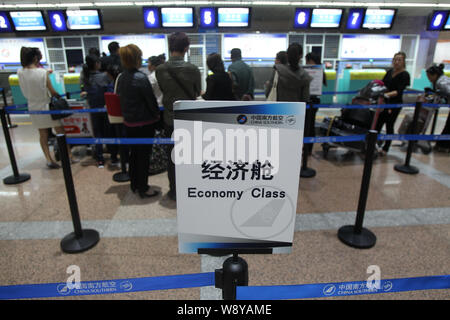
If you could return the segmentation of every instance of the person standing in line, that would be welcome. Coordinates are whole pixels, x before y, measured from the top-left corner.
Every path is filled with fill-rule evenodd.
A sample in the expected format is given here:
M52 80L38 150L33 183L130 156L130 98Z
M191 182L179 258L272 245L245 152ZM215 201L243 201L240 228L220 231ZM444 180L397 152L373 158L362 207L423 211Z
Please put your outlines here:
M160 56L152 56L148 58L148 68L149 72L150 72L148 77L151 84L159 106L163 105L162 104L162 93L157 81L155 71L156 69L159 65L164 63L163 58L162 60L162 55L158 55Z
M233 48L231 51L231 58L232 62L228 68L228 72L232 78L233 84L233 90L235 95L238 100L242 100L247 101L254 100L254 79L253 72L250 66L243 61L242 60L242 54L240 48Z
M279 63L274 65L274 70L270 79L269 82L268 88L272 88L273 80L274 82L275 72L278 72L277 101L296 101L308 103L310 99L309 88L312 78L299 64L303 54L303 50L301 45L297 43L292 43L287 50L287 57L288 63L286 64Z
M450 103L450 78L444 75L444 63L439 65L434 65L428 68L426 71L427 76L429 80L433 85L433 90L441 97L446 100L446 103ZM450 152L450 140L443 140L437 142L435 146L435 151ZM445 124L445 125L441 134L446 135L450 134L450 110Z
M311 121L309 124L309 132L305 132L306 136L311 137L315 137L315 129L316 115L319 108L308 108L306 111L306 119L310 119ZM309 52L305 57L306 63L308 65L322 65L321 60L319 55L313 52ZM314 105L321 104L320 96L315 95L311 95L310 102ZM312 154L313 144L307 144L306 146L309 153ZM323 80L322 82L325 87L327 84L326 78L325 71L323 71ZM311 112L311 115L307 114Z
M406 54L403 52L399 52L394 55L392 62L392 68L389 69L382 80L387 88L387 92L384 94L386 104L399 104L403 103L403 92L410 83L410 76L406 69ZM383 109L379 115L375 128L379 133L384 125L386 125L386 134L393 134L396 119L401 111L401 108L393 108L391 109ZM389 150L391 143L390 139L384 143L381 151L378 153L382 156L386 155Z
M20 54L22 68L18 70L19 85L21 90L27 101L29 111L49 111L50 96L55 97L60 97L54 88L49 78L48 71L40 67L40 61L42 54L38 48L28 47L22 47ZM34 128L39 130L40 144L46 159L48 169L58 169L60 167L52 157L48 145L49 129L53 128L57 134L64 134L65 130L60 120L53 120L50 114L31 114L30 116ZM68 145L68 153L72 163L75 163Z
M85 58L85 63L83 66L83 85L84 91L87 97L88 104L90 108L105 108L105 100L104 95L111 83L111 81L106 72L100 72L101 63L100 59L97 55L91 54ZM107 138L112 131L109 124L106 113L90 113L95 138ZM103 144L96 144L95 147L97 164L98 168L104 168L105 161L103 154ZM118 150L116 146L108 146L111 153L111 163L114 165L118 165L119 161L117 157Z
M183 32L174 32L168 38L168 44L170 56L167 62L156 67L156 77L160 88L163 94L163 100L164 111L163 115L164 121L164 130L166 137L171 137L174 129L174 125L173 121L174 117L173 106L174 102L178 100L195 100L201 94L201 76L199 68L193 64L184 61L184 57L189 49L190 43L188 36ZM168 197L172 200L176 201L176 189L175 166L171 155L174 145L167 145L166 151L168 160L168 169L169 188Z
M138 70L142 65L142 52L139 47L133 44L128 45L120 48L119 53L123 71L117 79L117 93L120 98L120 102L127 138L153 138L155 131L154 125L160 119L158 105L150 83L146 74ZM151 189L148 183L149 158L152 146L151 144L144 144L140 145L131 145L130 150L129 167L130 187L133 192L138 192L141 198L147 198L157 196L159 192Z
M285 51L279 51L276 55L274 63L277 64L282 64L286 65L288 63L287 52ZM271 85L270 87L270 82L271 81L267 80L264 85L265 89L265 94L266 98L268 97L272 89ZM272 67L275 68L275 66Z
M109 65L117 65L121 66L121 61L119 53L120 46L118 42L114 41L108 44L108 49L110 53L110 55L101 58L101 66L100 71L104 72L105 71L107 70Z
M205 100L236 100L232 90L232 81L228 73L225 72L224 64L222 60L221 55L217 53L211 53L207 59L207 65L213 74L209 75L206 80L207 87L206 92L201 96Z

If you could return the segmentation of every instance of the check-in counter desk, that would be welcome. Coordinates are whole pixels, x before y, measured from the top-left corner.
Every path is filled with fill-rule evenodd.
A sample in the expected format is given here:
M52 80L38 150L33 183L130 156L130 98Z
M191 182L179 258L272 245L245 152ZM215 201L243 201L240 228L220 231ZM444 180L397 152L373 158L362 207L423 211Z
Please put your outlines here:
M27 103L27 101L22 92L20 88L19 82L17 74L11 74L8 79L9 84L10 86L12 97L14 105L28 104ZM56 77L54 73L50 73L49 76L51 82L54 88L59 94L63 94L64 93L64 89L60 83L58 82Z
M322 87L322 92L335 92L336 90L336 71L334 70L325 70L325 76L327 81L327 85ZM333 95L327 94L323 94L320 99L321 100L321 104L332 104L333 102Z
M382 80L386 72L384 69L364 69L360 70L346 69L343 72L342 78L339 79L338 84L338 91L359 91L371 81L374 80ZM338 103L350 103L355 94L338 94L337 99Z
M425 87L431 88L433 87L431 83L428 79L426 74L426 70L422 68L421 72L420 77L414 79L412 87L413 89L423 91ZM448 77L450 77L450 70L444 70L444 74Z
M81 91L80 84L80 74L78 73L65 73L63 77L65 92L78 92L73 94L71 93L70 97L73 99L80 99L80 94L79 92Z

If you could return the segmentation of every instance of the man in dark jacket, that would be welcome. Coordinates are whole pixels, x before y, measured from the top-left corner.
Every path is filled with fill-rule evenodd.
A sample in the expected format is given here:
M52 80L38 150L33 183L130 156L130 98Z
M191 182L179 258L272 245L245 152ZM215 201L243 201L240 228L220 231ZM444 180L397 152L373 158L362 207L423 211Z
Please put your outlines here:
M173 105L176 100L194 100L200 95L201 89L201 75L198 67L188 62L184 62L184 56L187 52L190 44L189 39L185 33L181 32L177 32L170 35L168 39L169 50L170 56L167 62L157 67L155 71L157 80L160 88L163 94L164 118L164 130L166 137L171 137L174 129L173 118ZM173 145L167 145L166 151L168 159L168 176L170 189L168 195L171 200L176 200L175 170L175 166L171 156Z
M108 44L108 49L111 55L107 56L106 56L101 59L101 67L100 71L103 72L107 70L109 65L117 65L121 66L121 64L119 52L120 46L118 42L114 41Z
M233 83L233 90L238 100L254 100L254 78L252 69L242 60L241 50L239 48L235 48L231 50L231 56L232 64L228 67L228 71L232 77Z

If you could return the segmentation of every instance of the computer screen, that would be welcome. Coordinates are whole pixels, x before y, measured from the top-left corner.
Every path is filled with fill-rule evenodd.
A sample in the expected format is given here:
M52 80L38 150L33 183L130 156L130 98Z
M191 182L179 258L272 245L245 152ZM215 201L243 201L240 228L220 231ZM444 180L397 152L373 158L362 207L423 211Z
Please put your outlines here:
M0 38L0 64L20 64L20 53L22 47L35 47L39 48L42 54L42 58L40 62L45 63L47 62L46 53L44 45L44 40L41 38Z
M14 32L13 27L9 19L7 12L0 12L0 32Z
M359 30L361 27L363 20L364 15L365 13L365 9L363 8L351 8L353 9L349 9L349 12L346 24L346 29L351 30Z
M215 28L217 25L217 16L215 8L210 7L208 8L200 8L199 13L199 22L200 20L199 26L202 28Z
M67 22L67 26L68 30L102 30L102 23L101 18L100 11L96 9L90 10L66 10Z
M162 27L194 27L194 9L191 7L162 7L161 10L161 15Z
M307 8L297 8L295 12L294 21L294 28L302 28L304 29L309 27L309 25L311 17L311 9Z
M15 31L46 31L47 29L43 15L41 11L10 11L9 13L13 23Z
M447 18L446 25L445 23L444 30L450 30L450 13Z
M84 64L84 60L83 53L82 49L65 49L66 59L68 67L80 66Z
M440 31L444 26L446 22L448 14L448 11L434 11L431 15L428 22L427 29L427 30L432 31Z
M145 28L160 28L161 24L159 8L155 7L143 7L143 12L144 24Z
M167 57L166 40L165 35L159 34L146 34L144 35L126 35L102 36L100 43L100 50L105 53L109 54L108 46L112 41L118 42L120 47L123 47L129 44L135 44L141 49L142 53L142 59L145 60L151 56L156 56L165 53Z
M47 13L49 18L51 29L58 32L67 31L67 27L66 18L63 10L48 10Z
M389 29L392 27L396 12L396 9L367 9L365 15L362 27L366 29Z
M343 9L313 9L312 14L310 26L312 28L339 28L341 21Z
M401 43L399 35L368 35L355 34L351 35L343 35L342 40L340 56L341 59L392 59L395 53L401 50L400 49Z
M218 11L218 27L249 27L250 23L250 8L218 8L217 13Z
M287 36L286 34L223 34L222 51L222 56L224 60L231 60L231 51L233 48L237 48L241 49L242 59L247 60L275 60L276 54L280 51L286 51L288 45Z

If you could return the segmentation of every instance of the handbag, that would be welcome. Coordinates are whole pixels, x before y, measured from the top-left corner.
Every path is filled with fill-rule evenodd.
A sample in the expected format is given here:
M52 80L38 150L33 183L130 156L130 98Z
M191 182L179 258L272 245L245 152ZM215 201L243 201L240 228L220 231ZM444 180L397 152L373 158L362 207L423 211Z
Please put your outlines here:
M279 72L275 71L274 79L273 82L272 87L266 100L269 101L277 101L277 91L278 77L278 73Z
M123 123L124 120L122 114L119 95L117 93L117 87L119 79L121 75L122 74L119 74L115 81L114 92L107 92L104 94L106 109L107 109L108 119L111 124L116 124Z
M59 97L53 96L50 101L49 105L49 109L52 110L62 111L65 110L71 110L66 99ZM72 115L72 113L61 113L59 114L51 114L52 120L56 120L68 117Z

